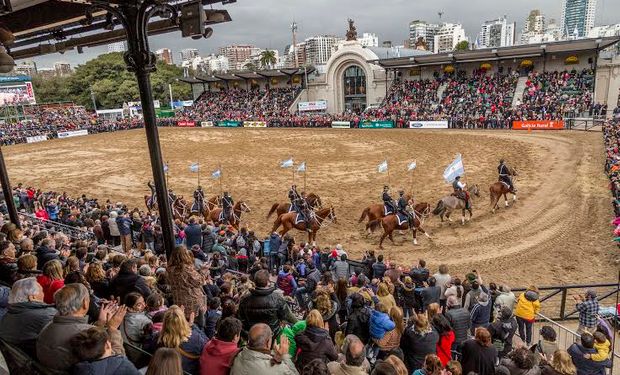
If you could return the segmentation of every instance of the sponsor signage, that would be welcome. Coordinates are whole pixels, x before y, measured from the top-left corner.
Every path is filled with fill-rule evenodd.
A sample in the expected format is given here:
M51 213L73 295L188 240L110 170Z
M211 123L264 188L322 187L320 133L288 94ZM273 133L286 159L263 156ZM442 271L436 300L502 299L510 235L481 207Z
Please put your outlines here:
M372 121L366 120L359 123L359 128L394 128L394 122L390 120L374 120Z
M26 139L27 143L34 143L43 141L47 140L47 135L37 135L39 136L35 136L27 137Z
M212 121L203 121L199 124L201 124L201 127L213 127L214 125Z
M446 120L442 121L409 121L409 128L416 129L447 129L448 127L448 122L449 121Z
M75 131L72 131L58 132L58 138L60 139L78 136L81 136L88 135L88 131L86 130L79 130Z
M0 83L13 82L25 82L30 81L33 79L29 76L23 76L19 75L21 76L0 76Z
M530 129L535 130L559 130L564 129L564 121L560 120L561 121L541 120L535 120L531 121L513 121L513 125L512 129L517 130L526 130Z
M349 121L332 121L331 126L333 128L350 128L351 126Z
M195 122L193 121L178 121L177 124L177 126L182 127L195 127Z
M267 123L263 121L244 121L243 123L243 127L250 127L261 128L265 128L267 127Z
M306 111L327 110L327 101L325 100L318 100L320 101L303 102L299 102L298 104L298 108L299 112Z
M219 121L217 124L218 127L237 127L241 126L241 121L237 121L226 120L222 121Z

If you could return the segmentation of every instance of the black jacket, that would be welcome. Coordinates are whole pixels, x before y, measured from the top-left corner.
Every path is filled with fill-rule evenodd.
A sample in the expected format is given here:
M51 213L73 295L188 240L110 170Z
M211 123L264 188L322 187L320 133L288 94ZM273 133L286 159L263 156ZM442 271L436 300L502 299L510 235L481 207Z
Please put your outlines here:
M46 246L39 246L36 251L37 261L37 265L38 269L42 270L45 263L50 260L59 259L59 257L55 250L51 249Z
M455 334L455 343L460 344L467 339L469 330L471 326L470 316L469 312L465 309L461 307L455 308L450 308L445 314L453 329Z
M41 331L52 319L57 312L53 305L49 305L41 302L23 302L9 305L7 312L2 320L0 320L0 337L8 343L19 347L32 357L36 356L36 341Z
M485 347L472 338L464 342L461 349L462 357L461 362L463 374L468 374L469 372L473 372L479 375L495 375L495 363L497 356L497 349L493 346Z
M132 363L125 356L115 355L117 356L112 356L102 359L89 362L80 362L74 365L72 373L76 375L139 375L140 373Z
M287 321L293 324L298 320L292 314L286 301L281 294L275 292L275 287L260 288L250 289L250 293L242 298L239 304L238 315L239 319L243 322L244 330L248 331L255 323L264 323L270 326L275 338L281 332L280 321Z
M143 278L137 274L132 272L128 273L119 273L116 277L111 280L109 287L110 293L115 296L120 298L123 302L126 295L132 292L138 292L146 299L151 293L150 289Z
M413 373L414 371L423 367L425 356L429 354L436 354L436 345L439 340L439 335L435 329L425 334L420 334L415 331L413 326L409 326L404 332L401 338L400 346L403 352L404 357L404 361L407 367L409 373Z
M201 228L199 224L193 223L195 224L190 224L185 227L184 230L186 237L186 245L188 249L191 249L193 245L201 245L202 239L202 232Z
M352 309L353 310L348 317L345 333L347 335L351 334L355 335L366 345L369 341L370 336L369 329L369 323L371 311L368 307L364 306Z
M514 335L517 329L517 322L515 317L511 316L509 319L501 320L499 319L489 325L488 328L492 338L492 340L500 342L504 345L504 349L499 352L499 356L502 357L506 356L512 349L512 343Z
M415 290L413 285L408 286L404 285L398 286L397 292L399 299L399 305L406 309L419 309L419 305L415 295Z
M305 331L301 332L294 337L296 347L299 352L297 355L296 366L298 370L302 370L307 364L313 360L318 359L322 360L326 363L334 361L338 358L338 355L335 348L328 331L324 329L315 327L308 327Z

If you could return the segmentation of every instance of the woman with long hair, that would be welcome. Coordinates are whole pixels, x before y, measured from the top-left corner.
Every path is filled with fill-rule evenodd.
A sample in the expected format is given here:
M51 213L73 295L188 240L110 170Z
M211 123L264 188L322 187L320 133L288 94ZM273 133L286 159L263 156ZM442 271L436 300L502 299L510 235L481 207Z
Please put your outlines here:
M575 366L569 354L566 350L559 349L554 352L552 358L548 358L548 363L542 366L541 370L542 375L576 375L577 371Z
M182 375L183 371L181 357L176 350L162 347L157 350L153 356L148 366L146 373L146 375Z
M390 292L388 284L384 282L379 284L376 295L378 299L386 308L389 312L393 307L397 306L396 302L393 295Z
M316 359L319 359L326 363L330 361L334 361L339 357L330 336L328 330L325 329L325 324L320 312L315 309L310 311L306 319L306 329L295 336L294 339L298 353L296 361L296 366L301 372L307 364Z
M44 293L44 302L48 304L54 304L54 293L63 287L64 287L64 276L61 262L58 260L50 260L43 265L43 274L37 277L37 282L42 286Z
M433 328L437 331L439 335L439 339L436 346L437 354L443 366L445 366L451 359L452 354L451 349L453 344L455 340L455 334L448 320L441 314L435 314L431 321ZM433 305L438 305L436 304L431 304L429 307Z
M426 355L431 354L436 354L436 345L439 339L438 333L435 331L430 323L426 314L414 314L410 320L410 326L406 328L401 338L400 346L403 351L404 359L408 369L412 373L416 370L422 368Z
M446 300L451 296L455 296L457 300L459 305L462 306L463 304L462 297L463 299L464 292L464 288L463 288L461 280L457 277L455 277L450 284L450 285L446 290L444 294L445 298L446 296Z
M315 298L310 305L310 309L317 309L321 314L324 322L328 323L328 328L330 333L330 337L334 338L335 335L339 328L336 317L338 310L338 303L332 299L330 293L325 289L317 290Z
M204 324L204 313L206 310L206 299L203 287L205 283L205 277L196 270L191 252L183 245L175 247L171 253L167 268L168 282L174 303L179 306L184 306L186 316L188 319L192 312L197 319L197 324L202 327Z
M143 296L139 293L135 292L131 292L125 296L124 304L127 308L127 312L119 328L124 342L129 343L140 348L142 348L145 341L149 336L152 330L152 320L145 312L146 304ZM140 365L144 365L144 357L141 352L133 349L127 351L127 356L131 361Z
M395 323L395 328L385 333L382 339L376 341L377 345L379 348L378 359L382 359L387 357L391 354L396 354L402 358L402 351L399 347L401 337L405 329L403 311L399 306L394 306L389 311L390 320Z
M109 281L103 268L102 264L98 262L90 263L85 273L85 276L91 287L95 295L100 298L108 299L110 298Z
M80 264L79 259L75 256L69 256L66 261L65 265L63 269L63 276L67 276L69 273L78 271L79 273L80 269Z
M348 283L346 279L341 278L337 281L334 293L340 307L338 313L339 323L342 324L346 321L347 309L347 305L346 300L348 296L347 289L348 291Z
M441 362L438 356L433 354L428 354L424 360L424 364L422 368L415 371L412 375L441 375L442 366Z
M392 365L392 366L396 371L397 375L409 375L408 371L404 363L400 358L395 355L392 354L387 357L384 361Z

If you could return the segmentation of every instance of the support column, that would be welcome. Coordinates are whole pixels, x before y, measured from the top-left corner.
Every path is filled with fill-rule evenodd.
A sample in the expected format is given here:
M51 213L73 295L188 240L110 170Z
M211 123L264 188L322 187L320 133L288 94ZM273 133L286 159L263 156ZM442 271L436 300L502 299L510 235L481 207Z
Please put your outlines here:
M2 151L2 147L0 147L0 181L3 193L11 223L14 223L18 228L22 228L21 227L19 219L13 198L12 189L8 175Z

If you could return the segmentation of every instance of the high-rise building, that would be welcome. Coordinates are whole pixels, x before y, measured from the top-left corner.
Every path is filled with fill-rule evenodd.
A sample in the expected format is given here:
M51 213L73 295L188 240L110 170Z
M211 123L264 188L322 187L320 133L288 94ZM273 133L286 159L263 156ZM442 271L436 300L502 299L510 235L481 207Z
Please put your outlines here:
M224 56L220 55L211 55L208 59L209 68L210 72L217 72L224 73L228 71L229 69L229 63L228 59Z
M243 65L252 55L257 53L260 49L252 45L230 45L228 46L220 47L219 51L219 55L225 56L228 60L230 69L234 69L239 70L243 68Z
M160 61L164 62L165 64L172 65L173 63L173 55L171 50L167 48L158 49L155 53L157 60Z
M127 51L127 48L126 41L118 41L120 42L111 43L107 45L108 53L123 52Z
M594 25L596 6L596 0L563 0L560 26L563 37L573 39L582 38L586 37Z
M440 29L441 25L437 24L427 23L426 21L418 20L413 20L409 25L409 45L414 47L421 37L423 42L425 42L426 48L430 51L434 51L434 38Z
M297 65L298 67L306 65L306 42L296 43L296 46L289 45L285 48L284 59L284 66L287 68L293 68ZM297 58L296 60L295 55Z
M434 36L433 47L433 53L439 53L453 51L458 43L462 41L467 41L468 39L465 34L465 30L463 28L461 24L443 23L437 32Z
M332 55L335 44L342 39L338 37L329 35L322 36L314 36L305 40L305 48L306 62L313 65L324 65Z
M508 22L506 16L504 16L493 20L485 21L482 25L478 38L478 48L490 48L505 47L514 45L515 39L515 32L516 22Z
M525 32L542 33L545 31L545 18L541 11L537 9L533 9L535 10L531 10L526 20L524 30Z
M524 27L520 36L520 44L534 44L557 41L561 39L561 35L559 27L554 19L547 20L540 10L536 9L531 11L525 21Z
M14 73L17 75L22 75L31 76L36 75L38 70L37 67L36 62L32 61L22 61L22 62L15 66L14 69Z
M361 38L358 38L358 40L362 46L367 47L378 47L379 44L377 35L373 33L363 33Z
M54 68L57 76L63 76L70 75L72 72L71 64L63 62L57 62L54 64Z
M182 61L188 61L193 59L199 56L199 52L198 49L192 48L187 48L189 49L185 49L181 50L180 54Z

